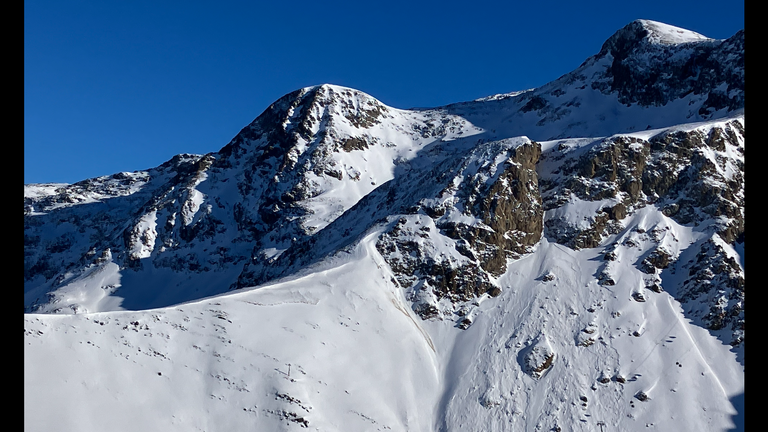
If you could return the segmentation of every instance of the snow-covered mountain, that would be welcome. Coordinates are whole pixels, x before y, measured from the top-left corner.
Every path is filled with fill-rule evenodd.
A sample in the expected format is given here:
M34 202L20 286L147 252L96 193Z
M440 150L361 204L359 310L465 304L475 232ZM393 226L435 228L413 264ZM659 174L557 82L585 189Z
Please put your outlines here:
M390 107L357 90L331 85L303 88L280 98L217 153L178 156L156 168L63 184L25 184L25 421L27 430L355 430L449 431L454 430L598 430L601 421L610 430L728 430L743 407L744 289L744 32L722 41L653 21L638 20L619 30L579 68L540 88L429 109L405 110Z

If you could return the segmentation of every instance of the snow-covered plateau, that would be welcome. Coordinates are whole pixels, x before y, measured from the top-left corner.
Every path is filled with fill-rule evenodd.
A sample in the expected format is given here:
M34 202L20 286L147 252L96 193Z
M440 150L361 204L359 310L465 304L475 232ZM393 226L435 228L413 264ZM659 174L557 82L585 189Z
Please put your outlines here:
M181 154L154 169L84 180L74 184L27 184L24 195L24 424L27 431L437 431L727 431L744 429L744 31L722 41L646 19L624 26L577 69L542 87L428 109L396 110L357 90L326 84L298 90L281 97L218 152L202 155Z

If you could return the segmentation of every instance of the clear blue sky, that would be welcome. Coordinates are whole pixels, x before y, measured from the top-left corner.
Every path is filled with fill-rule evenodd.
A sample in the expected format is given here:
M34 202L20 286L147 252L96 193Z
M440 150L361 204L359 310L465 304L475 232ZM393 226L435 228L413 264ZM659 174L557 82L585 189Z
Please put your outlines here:
M24 182L74 182L92 177L155 167L178 153L206 153L218 150L280 96L304 86L330 83L359 89L396 108L438 106L542 85L576 68L614 32L635 19L657 20L722 40L744 27L744 1L679 0L630 2L610 1L418 1L268 1L25 0L24 19Z

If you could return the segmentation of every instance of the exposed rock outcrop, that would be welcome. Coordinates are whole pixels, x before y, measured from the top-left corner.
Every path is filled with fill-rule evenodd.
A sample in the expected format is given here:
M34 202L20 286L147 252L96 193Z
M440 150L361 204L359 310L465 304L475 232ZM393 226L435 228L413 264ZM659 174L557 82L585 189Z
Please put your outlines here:
M395 273L400 285L410 290L415 311L423 318L441 317L443 312L464 310L456 303L467 302L484 293L493 296L500 294L500 289L490 281L505 272L508 260L517 258L531 250L541 237L543 216L535 167L541 151L539 143L524 139L487 143L478 147L464 160L455 176L446 178L448 185L435 197L420 200L418 206L419 218L402 218L381 236L377 247ZM417 221L429 217L429 224L424 224L417 230L409 224L409 220ZM449 300L448 306L440 308L439 304L444 298ZM439 249L440 244L449 245Z
M577 248L596 247L605 236L617 233L621 226L615 223L637 208L650 204L658 205L666 214L683 224L698 224L711 219L722 238L729 244L744 233L744 156L744 127L739 119L706 128L659 133L649 139L621 136L609 138L590 146L573 151L574 155L569 157L570 148L562 146L554 149L543 157L551 159L566 158L555 172L544 174L543 206L549 212L545 223L548 234L561 243ZM597 211L586 220L574 223L566 219L564 212L556 210L575 200L596 202Z
M713 237L702 244L699 251L694 260L682 266L688 270L688 277L679 289L678 297L688 314L699 319L708 328L713 331L728 330L729 341L730 345L738 345L744 341L744 292L745 286L744 271L734 256L726 251L727 246L723 241Z

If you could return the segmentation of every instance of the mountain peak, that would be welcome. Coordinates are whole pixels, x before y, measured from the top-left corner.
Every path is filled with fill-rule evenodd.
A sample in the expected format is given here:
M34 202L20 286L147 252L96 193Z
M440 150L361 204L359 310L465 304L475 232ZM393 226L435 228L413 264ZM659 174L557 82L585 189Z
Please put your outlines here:
M368 101L381 103L376 98L362 91L356 89L338 85L326 83L322 84L303 88L299 91L300 95L312 94L316 100L318 99L328 103L335 102L337 97L342 97L346 99L356 99L367 102Z
M677 44L710 40L710 38L695 32L685 29L655 21L639 19L630 24L642 26L649 34L645 37L650 43L667 44Z
M707 41L712 39L692 31L655 21L642 19L638 19L626 25L611 36L604 44L600 53L605 53L609 52L616 53L626 52L638 47L643 44L660 45L674 45L686 43Z

